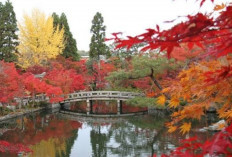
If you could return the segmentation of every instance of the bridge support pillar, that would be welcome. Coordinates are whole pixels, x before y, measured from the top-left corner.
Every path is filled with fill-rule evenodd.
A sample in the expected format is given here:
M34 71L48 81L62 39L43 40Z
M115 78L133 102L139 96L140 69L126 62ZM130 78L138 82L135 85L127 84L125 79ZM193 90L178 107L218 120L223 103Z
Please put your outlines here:
M88 98L86 101L87 105L86 112L87 110L87 115L91 114L90 113L90 102Z
M118 115L122 114L122 100L117 100L117 113Z
M90 102L90 114L93 114L93 100L88 101Z
M87 99L86 101L87 105L86 112L87 110L87 115L92 114L93 113L92 108L92 100Z

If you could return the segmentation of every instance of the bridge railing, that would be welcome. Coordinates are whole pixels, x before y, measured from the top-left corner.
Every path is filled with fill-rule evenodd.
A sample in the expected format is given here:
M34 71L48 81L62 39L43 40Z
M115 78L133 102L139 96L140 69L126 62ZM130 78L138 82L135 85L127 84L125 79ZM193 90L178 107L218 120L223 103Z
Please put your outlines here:
M72 93L65 96L64 95L65 100L63 101L67 101L75 99L83 99L100 98L125 99L130 99L139 96L144 96L143 94L139 93L128 92L110 91L90 91L88 92L82 92ZM49 102L49 97L48 97L44 94L39 94L41 95L36 95L34 98L30 96L28 96L21 98L15 98L16 102L26 105L26 104L30 104L28 103L33 101L37 102L44 101Z
M68 99L76 99L93 98L100 98L98 97L104 98L102 97L109 98L127 98L125 99L133 98L137 96L144 96L143 94L139 93L126 92L112 91L91 91L89 92L83 92L73 93L68 95Z
M41 94L37 95L33 96L35 97L30 96L26 96L21 98L14 98L15 101L20 104L24 105L28 105L30 103L28 102L33 102L33 101L37 102L46 101L44 102L49 102L49 97L48 97L44 94Z

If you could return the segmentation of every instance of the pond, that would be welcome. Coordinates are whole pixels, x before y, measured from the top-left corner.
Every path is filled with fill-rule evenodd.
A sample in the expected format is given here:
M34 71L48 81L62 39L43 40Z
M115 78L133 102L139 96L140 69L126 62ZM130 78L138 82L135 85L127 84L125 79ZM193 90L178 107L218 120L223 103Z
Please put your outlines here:
M167 153L179 145L181 140L197 134L198 137L203 141L211 137L211 133L199 132L195 130L184 136L178 133L173 134L169 134L164 126L165 122L169 121L168 113L161 111L157 111L156 115L144 115L120 118L102 118L80 117L62 114L58 112L54 113L48 112L44 112L36 113L0 123L0 140L3 140L13 144L22 144L32 149L33 153L27 154L28 157L109 157L149 157L153 154L158 154ZM19 154L5 153L0 153L0 157L7 157L24 156ZM201 128L203 124L195 122L195 126ZM209 119L205 122L210 123Z

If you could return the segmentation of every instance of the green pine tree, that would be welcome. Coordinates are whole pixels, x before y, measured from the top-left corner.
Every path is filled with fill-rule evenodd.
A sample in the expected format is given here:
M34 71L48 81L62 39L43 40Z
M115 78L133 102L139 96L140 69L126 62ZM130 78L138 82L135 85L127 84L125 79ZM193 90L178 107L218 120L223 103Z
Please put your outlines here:
M104 42L105 36L105 32L106 26L103 25L103 23L104 21L102 16L101 13L97 12L92 21L92 25L91 30L92 36L90 45L90 49L89 54L90 58L94 58L98 60L100 60L100 55L104 55L108 57L110 56L110 52L109 49Z
M55 28L58 24L60 27L60 28L64 27L64 35L65 47L63 51L62 56L64 56L66 58L72 58L72 60L76 61L80 59L80 54L79 56L77 47L76 43L76 40L74 39L69 27L66 15L63 12L60 17L55 13L52 14L54 20L53 23Z
M3 5L0 1L0 60L4 60L8 62L12 62L17 60L16 49L16 48L18 44L18 37L16 34L16 33L18 30L17 26L17 22L14 10L13 9L12 3L8 1L6 1Z

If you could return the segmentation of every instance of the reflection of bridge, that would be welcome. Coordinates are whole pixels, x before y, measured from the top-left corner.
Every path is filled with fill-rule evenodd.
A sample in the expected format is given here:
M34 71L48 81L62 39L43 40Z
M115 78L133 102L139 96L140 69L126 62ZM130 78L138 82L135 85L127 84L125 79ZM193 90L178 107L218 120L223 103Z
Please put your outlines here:
M87 105L86 111L87 109L87 115L90 115L92 112L92 101L95 100L117 100L117 113L119 116L122 112L122 101L125 100L131 99L138 96L144 96L143 94L139 93L128 92L112 91L91 91L87 92L81 92L69 94L67 98L63 101L59 103L61 103L61 106L67 103L81 101L86 101Z

